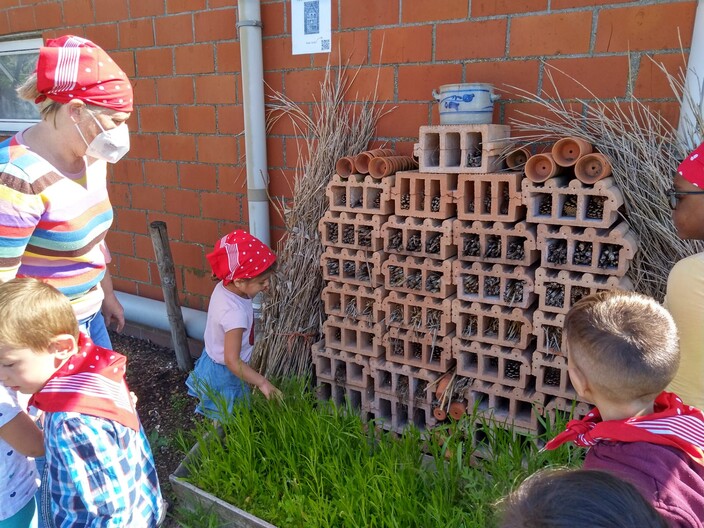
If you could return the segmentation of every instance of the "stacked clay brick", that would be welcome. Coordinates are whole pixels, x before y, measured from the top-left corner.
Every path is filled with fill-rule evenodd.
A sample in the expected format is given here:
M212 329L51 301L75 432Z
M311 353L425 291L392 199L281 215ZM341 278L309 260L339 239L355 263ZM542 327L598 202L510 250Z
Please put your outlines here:
M313 355L321 396L352 404L367 417L375 417L385 428L400 431L411 423L422 429L432 427L455 402L498 423L510 423L517 431L536 432L539 427L538 414L569 411L576 396L567 375L561 332L564 315L576 300L594 291L631 286L623 277L636 246L617 212L624 200L610 177L589 185L575 179L572 166L559 167L542 182L527 180L522 170L505 170L502 154L511 132L507 125L488 125L421 126L416 151L420 166L418 171L401 171L381 179L361 175L333 176L327 190L330 209L319 224L325 249L321 262L326 285L323 295L328 318L324 326L324 340L314 346ZM453 374L452 390L441 396L437 383L446 371ZM586 413L587 405L579 402L576 414Z

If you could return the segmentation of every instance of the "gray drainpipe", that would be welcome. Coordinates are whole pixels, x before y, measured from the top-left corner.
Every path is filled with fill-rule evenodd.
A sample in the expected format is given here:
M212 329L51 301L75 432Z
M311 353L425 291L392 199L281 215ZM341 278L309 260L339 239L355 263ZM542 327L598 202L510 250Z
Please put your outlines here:
M678 128L678 135L690 151L701 143L703 138L696 127L695 110L701 116L704 109L704 100L702 99L704 91L704 0L699 0L696 11L692 38L685 81L685 94L683 94L683 103L680 110L680 118ZM688 99L697 103L697 108L693 109L688 103Z

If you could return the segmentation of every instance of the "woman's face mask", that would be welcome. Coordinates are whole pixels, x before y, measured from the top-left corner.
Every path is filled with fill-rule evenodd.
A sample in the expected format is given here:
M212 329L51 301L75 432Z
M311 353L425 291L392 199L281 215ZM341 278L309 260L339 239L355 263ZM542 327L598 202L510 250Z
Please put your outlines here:
M130 146L129 135L127 124L123 123L116 127L106 131L90 110L89 112L102 131L89 144L86 140L77 123L76 126L80 134L87 146L86 155L111 163L115 163L121 159L129 150Z

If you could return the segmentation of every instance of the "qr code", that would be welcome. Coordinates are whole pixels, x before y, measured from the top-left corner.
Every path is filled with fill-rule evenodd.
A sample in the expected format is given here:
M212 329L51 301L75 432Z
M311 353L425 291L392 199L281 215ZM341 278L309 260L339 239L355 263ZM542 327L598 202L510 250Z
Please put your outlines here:
M319 13L320 8L319 5L319 0L313 1L304 1L304 35L318 34L320 31L320 26L319 22L320 18Z
M330 50L330 40L328 39L325 39L321 40L321 49L322 51L326 51Z

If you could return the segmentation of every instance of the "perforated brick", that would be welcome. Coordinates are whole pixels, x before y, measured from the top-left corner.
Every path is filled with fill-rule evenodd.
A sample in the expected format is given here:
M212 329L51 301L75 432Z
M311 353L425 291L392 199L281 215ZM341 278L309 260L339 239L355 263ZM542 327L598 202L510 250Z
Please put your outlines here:
M504 161L501 155L503 149L507 146L511 128L507 125L487 124L451 125L421 126L419 130L420 153L419 158L420 170L428 172L481 173L497 172L504 167Z
M550 354L546 354L536 351L533 355L532 363L533 373L536 379L536 390L545 394L552 395L572 400L578 397L569 378L566 357Z
M395 184L395 176L391 175L379 181L369 176L354 174L347 178L342 178L338 175L333 175L326 188L326 193L330 211L388 215L393 214L395 206L392 191Z
M545 414L549 419L551 423L555 423L558 413L560 416L561 420L576 419L580 420L586 416L591 411L592 405L586 402L569 399L554 397L549 400L545 407Z
M457 219L469 221L480 220L485 221L514 222L524 219L526 215L521 188L522 173L505 173L475 174L461 174L458 178L458 189L456 194L457 208Z
M453 319L455 323L457 336L461 338L513 348L527 349L533 340L531 319L532 313L518 308L513 309L496 305L492 306L479 303L472 303L456 299L453 303Z
M442 220L456 216L455 193L457 189L457 174L433 174L414 171L396 172L395 179L395 184L392 194L395 201L395 214L399 216L410 216L420 218L430 218Z
M391 254L382 266L385 288L389 291L396 291L444 299L455 293L456 288L452 278L452 263L454 259L441 260L417 258Z
M457 375L523 389L534 388L534 380L532 376L532 351L486 344L475 341L467 341L456 337L453 341L453 354L457 362L456 371Z
M532 317L534 334L537 338L536 345L536 350L547 355L564 355L565 347L565 341L563 333L564 319L564 314L544 312L540 310L535 310Z
M376 251L383 249L383 240L381 236L381 227L386 221L389 215L373 215L358 213L327 211L319 222L319 229L322 244L325 248L330 246L355 250Z
M360 354L354 354L344 351L335 350L327 347L322 347L315 350L312 354L316 377L322 380L333 381L341 385L366 389L374 386L374 381L369 363L369 358Z
M575 178L560 176L548 180L543 183L536 183L524 178L522 185L523 202L527 208L527 218L529 222L587 227L602 229L612 227L619 219L619 210L624 202L623 196L612 177L601 180L592 185L585 184Z
M540 260L540 253L537 247L536 226L521 222L514 224L498 222L464 221L456 219L453 222L453 241L457 248L457 259L469 262L479 262L526 266L530 266Z
M555 270L547 268L537 268L535 278L535 291L538 295L539 304L537 308L544 312L559 313L566 314L573 305L580 299L588 295L601 291L608 291L616 289L633 290L633 283L626 277L605 276L586 273L573 272L566 270Z
M336 406L341 407L350 408L360 415L365 422L374 419L373 405L375 402L374 397L373 388L362 389L362 388L337 383L333 380L329 380L319 379L317 384L316 391L318 399L323 400L331 400Z
M559 227L539 224L537 244L541 252L541 265L547 268L560 269L597 274L624 276L637 249L636 239L625 222L621 222L610 230L567 226Z
M382 341L383 332L381 326L377 325L370 327L366 325L360 325L354 321L347 321L341 318L330 316L323 324L323 333L327 347L332 349L339 350L370 357L378 357L384 355L386 351Z
M371 252L332 247L327 247L321 256L321 262L323 277L326 281L333 281L375 288L383 285L384 278L381 272L382 262L387 258L383 252Z
M422 431L434 427L437 422L433 416L432 411L429 405L420 403L416 404L400 400L395 396L381 394L377 394L372 409L376 421L383 429L395 432L400 434L412 424L416 428Z
M452 219L441 220L433 219L425 219L392 215L387 220L381 227L384 251L390 254L397 254L418 257L425 257L437 259L446 259L456 255L457 249L452 240L452 234L453 224Z
M431 385L438 379L440 373L426 369L419 368L405 364L388 361L384 358L370 359L371 375L374 380L375 393L388 395L397 397L401 401L405 401L411 404L416 404L424 403L430 406L434 398L434 392Z
M323 289L322 296L326 314L350 320L354 320L371 325L382 322L385 316L382 302L386 295L384 287L373 288L335 282L331 282Z
M533 305L537 298L534 288L534 269L520 266L509 266L501 264L487 264L479 262L467 262L456 260L453 264L453 278L457 286L457 298L465 301L486 303L512 307L527 308Z
M383 341L386 351L386 359L392 362L405 364L439 372L444 372L450 367L452 355L451 346L453 334L443 337L426 334L420 334L396 328L390 328L384 336Z
M452 317L452 301L456 299L454 295L443 299L391 291L382 302L385 324L389 327L399 328L421 333L425 333L442 336L448 335L454 332L455 326Z

